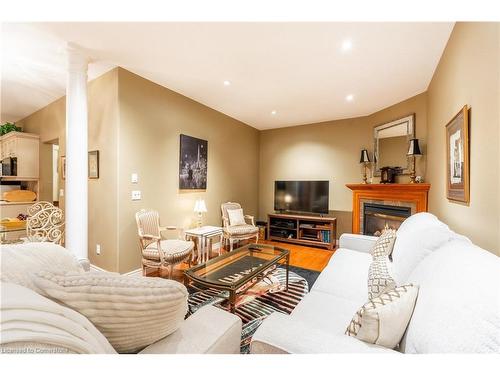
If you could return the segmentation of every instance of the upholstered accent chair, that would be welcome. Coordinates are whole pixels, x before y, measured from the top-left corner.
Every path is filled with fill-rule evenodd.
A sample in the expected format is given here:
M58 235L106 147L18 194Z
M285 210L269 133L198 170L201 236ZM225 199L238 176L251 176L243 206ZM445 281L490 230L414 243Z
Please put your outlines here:
M182 231L174 226L161 227L159 215L157 211L144 209L136 213L136 219L138 231L140 247L142 255L142 265L143 275L146 275L147 268L156 268L162 276L164 269L168 268L169 279L172 278L174 265L187 261L190 265L194 246L194 242L190 241L185 241L182 237ZM177 239L163 239L161 233L166 231L177 231Z
M50 242L61 245L64 241L64 218L63 211L49 202L44 201L40 201L27 208L28 217L26 223L26 227L27 241L32 242Z
M259 235L259 231L254 222L254 217L250 215L244 215L245 224L231 225L228 212L230 210L237 210L241 209L241 205L238 203L230 202L226 202L221 205L222 218L223 226L223 242L224 247L229 241L230 251L234 250L233 249L233 244L241 240L245 240L255 238L255 242L258 242Z

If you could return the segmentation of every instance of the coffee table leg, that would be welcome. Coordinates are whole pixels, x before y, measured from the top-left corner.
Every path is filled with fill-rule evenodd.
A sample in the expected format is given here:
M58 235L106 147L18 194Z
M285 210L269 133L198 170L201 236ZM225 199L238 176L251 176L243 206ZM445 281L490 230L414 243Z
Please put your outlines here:
M287 255L286 260L286 291L288 291L289 281L289 265L290 257L291 256Z
M235 291L231 290L230 292L229 301L230 307L230 311L231 313L235 313L235 304L236 296Z

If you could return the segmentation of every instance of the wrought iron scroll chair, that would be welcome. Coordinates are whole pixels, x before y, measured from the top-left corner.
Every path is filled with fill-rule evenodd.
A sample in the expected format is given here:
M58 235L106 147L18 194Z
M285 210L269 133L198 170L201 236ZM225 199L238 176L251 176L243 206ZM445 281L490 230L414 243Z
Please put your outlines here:
M138 231L140 247L142 256L142 267L143 275L146 275L147 268L155 268L162 274L164 269L168 268L169 278L172 279L174 265L179 264L187 260L190 266L192 253L194 246L194 242L190 241L186 241L182 239L182 233L174 226L161 227L159 215L157 211L144 209L136 213L136 219ZM164 239L161 234L163 231L177 231L177 239Z
M38 201L27 209L28 217L26 220L26 228L27 240L31 242L51 242L62 245L64 241L64 218L63 211L49 202L43 201Z
M223 226L223 241L225 246L227 242L229 242L230 250L231 252L233 249L233 244L241 240L245 240L255 238L255 242L258 242L259 235L259 231L254 222L254 217L250 215L244 215L245 220L247 224L235 225L230 225L228 210L242 209L239 203L230 202L226 202L221 205L222 218Z

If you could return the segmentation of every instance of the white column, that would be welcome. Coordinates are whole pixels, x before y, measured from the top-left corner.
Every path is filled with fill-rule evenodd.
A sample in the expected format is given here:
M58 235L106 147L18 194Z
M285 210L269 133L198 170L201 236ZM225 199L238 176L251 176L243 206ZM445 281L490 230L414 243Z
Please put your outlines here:
M88 258L88 182L87 178L88 128L87 95L87 75L88 59L77 46L67 43L68 70L66 92L66 174L65 187L66 193L65 204L66 226L66 237L65 242L66 246L79 260Z

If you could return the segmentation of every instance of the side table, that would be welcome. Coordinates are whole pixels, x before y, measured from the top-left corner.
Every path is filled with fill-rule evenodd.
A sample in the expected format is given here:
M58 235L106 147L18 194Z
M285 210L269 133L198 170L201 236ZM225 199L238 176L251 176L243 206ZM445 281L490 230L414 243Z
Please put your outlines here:
M202 226L202 227L191 229L185 230L184 235L185 233L186 240L197 238L197 254L199 262L205 262L209 260L210 252L212 245L212 238L217 237L219 238L222 248L222 233L223 235L222 227L210 226ZM220 254L220 248L219 250L219 256ZM194 259L194 252L193 257Z

